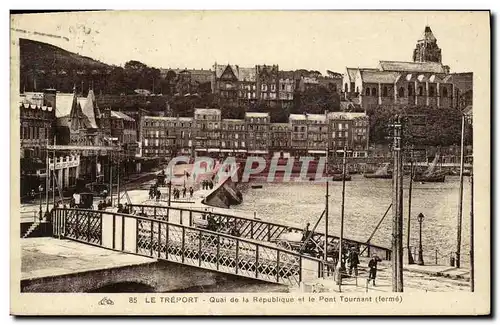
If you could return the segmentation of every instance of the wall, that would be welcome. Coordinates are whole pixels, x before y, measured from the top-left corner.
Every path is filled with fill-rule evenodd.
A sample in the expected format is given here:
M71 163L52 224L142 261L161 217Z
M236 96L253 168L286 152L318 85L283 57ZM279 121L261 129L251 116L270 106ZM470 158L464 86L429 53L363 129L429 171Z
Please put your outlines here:
M231 275L166 261L156 261L150 263L95 271L76 273L68 275L21 280L21 292L105 292L106 288L111 291L113 287L118 287L122 284L128 284L121 287L140 288L148 292L172 292L193 291L189 289L198 287L200 292L206 286L212 287L214 291L225 292L231 292L240 290L245 287L249 290L259 291L259 287L267 290L284 291L288 288L281 285L274 285L258 280Z

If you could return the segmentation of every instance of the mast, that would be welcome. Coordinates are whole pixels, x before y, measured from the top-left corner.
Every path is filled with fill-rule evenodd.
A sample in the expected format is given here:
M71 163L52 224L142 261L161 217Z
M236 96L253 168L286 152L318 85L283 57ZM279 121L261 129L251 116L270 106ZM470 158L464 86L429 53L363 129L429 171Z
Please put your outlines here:
M328 232L329 220L328 216L329 212L328 210L329 206L329 183L328 176L329 178L328 167L328 161L329 157L328 148L330 146L327 146L326 159L326 184L325 205L325 231L324 252L324 268L327 267L328 263L327 259L328 239ZM326 271L322 274L326 277Z
M465 120L465 116L462 112L461 135L461 145L460 168L460 176L459 195L457 223L457 235L456 258L456 268L460 268L461 241L462 221L463 196L463 180L464 158L464 140Z
M343 266L342 262L343 256L343 242L344 220L344 216L345 194L345 188L346 160L346 156L347 148L348 147L344 146L344 151L342 165L342 190L341 213L340 235L339 242L339 262L337 274L337 282L339 286L339 291L341 291L342 279Z

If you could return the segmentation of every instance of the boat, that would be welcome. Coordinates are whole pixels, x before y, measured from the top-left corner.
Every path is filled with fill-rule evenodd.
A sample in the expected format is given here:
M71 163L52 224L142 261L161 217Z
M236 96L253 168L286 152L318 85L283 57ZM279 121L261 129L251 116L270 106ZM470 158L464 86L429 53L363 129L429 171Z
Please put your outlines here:
M436 171L435 169L438 162L440 158L440 156L439 152L437 152L432 162L424 173L416 174L414 175L413 180L413 181L418 182L444 182L445 180L445 173L440 171Z
M254 189L260 189L264 186L262 185L251 185L251 188Z
M370 173L364 174L364 177L367 178L388 179L391 179L392 177L392 172L388 171L388 166L389 168L390 163L386 163L376 171L374 173Z
M330 176L332 181L342 181L343 179L343 175L341 174L335 173ZM345 176L345 181L351 181L351 175L347 174Z

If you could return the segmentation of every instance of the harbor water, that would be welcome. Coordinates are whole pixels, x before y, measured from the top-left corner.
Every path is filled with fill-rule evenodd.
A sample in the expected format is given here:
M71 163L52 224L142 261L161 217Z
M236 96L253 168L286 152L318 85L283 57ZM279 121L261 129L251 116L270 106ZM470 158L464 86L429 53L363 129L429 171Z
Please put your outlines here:
M447 264L452 253L456 251L457 235L457 217L459 194L459 176L447 176L444 183L413 183L410 231L410 246L418 247L419 239L419 223L417 217L420 212L425 216L422 225L422 242L425 262L434 265L437 254L438 264ZM255 211L257 217L264 220L293 225L303 228L309 222L312 229L325 207L326 183L292 182L285 183L262 183L262 189L248 187L243 191L244 203L234 208L250 212ZM368 179L360 175L352 175L352 181L346 182L345 199L344 237L364 242L369 238L392 201L392 181L388 179ZM461 259L462 264L467 264L469 257L470 192L470 177L464 177ZM329 182L329 233L339 235L340 225L342 182ZM392 224L392 210L390 210L371 240L372 243L391 248ZM408 210L408 196L409 178L405 177L404 184L404 235L403 242L406 250ZM324 219L319 223L317 231L324 232Z

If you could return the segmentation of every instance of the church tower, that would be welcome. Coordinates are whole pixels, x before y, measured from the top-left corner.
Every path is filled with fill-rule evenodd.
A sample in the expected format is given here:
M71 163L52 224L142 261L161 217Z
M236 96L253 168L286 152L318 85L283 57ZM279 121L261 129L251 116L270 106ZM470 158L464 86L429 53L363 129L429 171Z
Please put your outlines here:
M433 62L442 63L441 49L437 46L437 40L433 34L431 28L428 26L426 26L422 39L418 40L415 48L413 54L413 62Z

